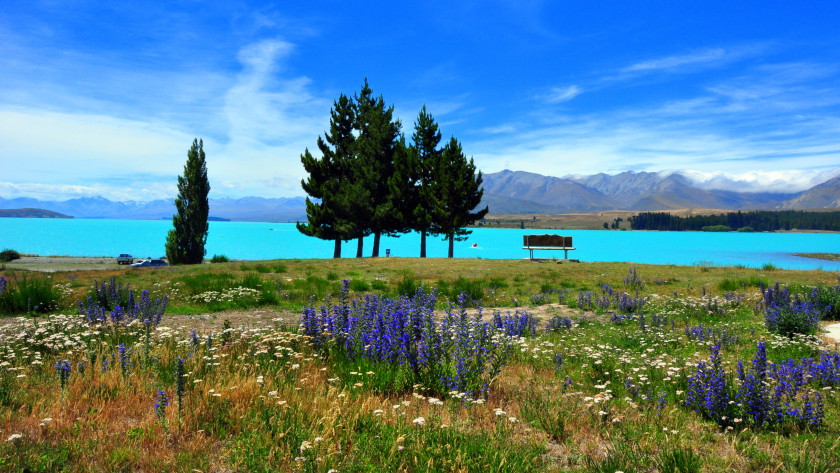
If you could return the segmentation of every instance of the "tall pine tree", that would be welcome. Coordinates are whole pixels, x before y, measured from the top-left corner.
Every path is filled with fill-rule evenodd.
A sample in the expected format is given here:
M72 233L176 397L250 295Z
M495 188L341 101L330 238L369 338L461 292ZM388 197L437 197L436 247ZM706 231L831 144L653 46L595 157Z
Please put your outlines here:
M341 243L356 236L358 227L353 217L353 202L364 201L365 190L353 178L355 140L354 129L356 117L355 107L351 99L343 94L335 101L331 112L329 133L318 137L317 145L322 155L320 159L313 157L307 148L301 157L301 161L309 176L301 182L302 188L310 196L306 198L307 223L298 223L297 228L303 234L334 241L334 258L341 258ZM319 199L313 202L310 198Z
M370 199L366 204L368 208L357 222L365 222L368 231L374 235L372 256L378 258L381 234L397 234L401 229L402 223L394 210L396 206L391 188L394 184L394 172L395 154L399 152L402 140L400 120L393 118L393 106L387 108L381 95L375 99L366 78L357 99L357 123L358 137L356 143L358 181L364 183L364 188L368 190ZM361 235L357 252L361 252Z
M442 235L448 242L448 258L454 258L454 241L462 241L472 232L463 228L486 216L489 210L487 207L476 212L472 212L480 204L483 192L481 171L476 174L476 169L472 158L467 159L458 140L452 137L442 151L432 172L434 187L427 202L432 214L432 220L435 233Z
M420 233L420 258L426 258L426 238L433 229L432 213L427 203L434 199L435 186L433 180L433 169L440 160L441 150L437 148L441 140L441 134L439 128L432 115L428 113L424 104L414 125L414 132L412 136L413 144L410 149L410 160L409 167L414 179L414 199L411 203L410 218L412 225L412 229Z
M173 228L168 233L165 245L167 258L171 264L197 264L202 262L206 252L205 246L209 230L208 222L209 208L208 196L210 189L209 181L207 176L206 157L203 148L203 140L195 139L187 154L187 161L184 168L184 175L178 177L178 194L175 203L177 213L173 217Z

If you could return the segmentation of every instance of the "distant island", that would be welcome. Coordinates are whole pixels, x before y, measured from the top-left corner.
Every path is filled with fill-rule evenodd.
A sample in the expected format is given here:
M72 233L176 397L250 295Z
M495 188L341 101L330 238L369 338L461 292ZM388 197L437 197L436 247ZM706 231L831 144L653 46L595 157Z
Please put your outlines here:
M69 216L64 214L44 209L36 208L22 208L20 209L0 209L0 218L58 218L71 219L75 217Z

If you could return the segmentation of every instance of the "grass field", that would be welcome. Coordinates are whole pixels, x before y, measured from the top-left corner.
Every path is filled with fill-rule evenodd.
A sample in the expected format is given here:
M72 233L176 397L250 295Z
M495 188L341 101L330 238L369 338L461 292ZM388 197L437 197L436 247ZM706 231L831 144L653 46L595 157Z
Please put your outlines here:
M377 259L286 260L140 269L63 270L46 275L5 266L0 291L0 378L0 471L379 471L716 472L723 471L840 472L840 353L817 333L782 335L786 313L835 319L840 306L808 305L812 301L840 300L837 273L708 266L679 267L610 263L559 264L518 260ZM773 299L760 290L778 283L794 309L773 313Z

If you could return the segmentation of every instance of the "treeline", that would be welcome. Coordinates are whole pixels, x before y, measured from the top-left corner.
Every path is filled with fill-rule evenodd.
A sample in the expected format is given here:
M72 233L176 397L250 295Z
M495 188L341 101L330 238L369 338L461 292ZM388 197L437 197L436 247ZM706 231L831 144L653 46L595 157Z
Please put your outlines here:
M641 230L686 231L753 231L760 232L797 229L802 230L815 230L840 231L840 212L820 212L794 211L762 211L734 212L715 215L704 215L681 217L662 212L643 212L630 218L631 228Z
M421 233L420 256L426 257L426 236L442 236L449 242L448 257L453 257L455 240L464 240L470 231L463 228L486 216L487 208L473 212L480 203L483 193L481 173L476 171L472 158L467 159L458 140L453 137L441 148L441 134L434 119L423 106L414 125L411 143L407 145L400 121L393 117L393 106L387 107L382 96L375 98L366 79L359 94L352 98L341 94L331 108L329 130L316 140L321 157L314 157L307 148L301 156L301 161L309 176L301 182L303 189L308 195L306 202L307 222L296 225L301 233L334 242L334 258L341 258L341 243L357 239L356 257L362 257L364 236L374 235L371 257L379 256L380 239L383 234L392 236L413 231Z

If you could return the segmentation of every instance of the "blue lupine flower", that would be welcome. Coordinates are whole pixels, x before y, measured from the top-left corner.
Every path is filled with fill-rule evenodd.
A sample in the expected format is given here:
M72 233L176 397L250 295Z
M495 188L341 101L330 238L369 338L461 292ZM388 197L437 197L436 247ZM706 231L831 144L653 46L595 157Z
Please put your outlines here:
M54 367L56 370L59 377L61 388L65 389L69 378L71 373L71 369L72 365L70 361L66 360L58 361Z
M166 408L169 404L169 402L165 392L162 390L158 390L157 401L155 405L155 410L156 414L159 419L163 419L165 416L165 412Z

